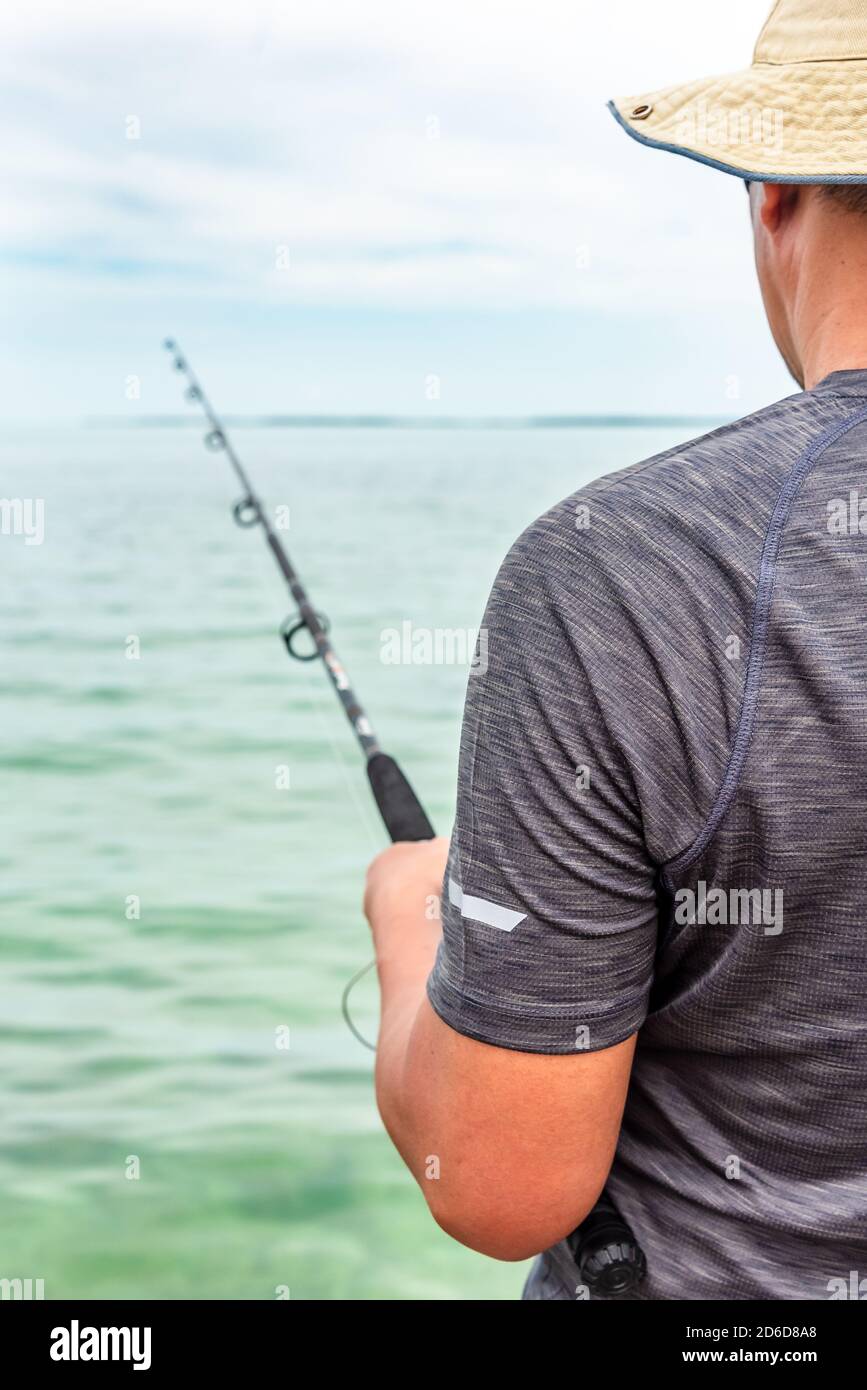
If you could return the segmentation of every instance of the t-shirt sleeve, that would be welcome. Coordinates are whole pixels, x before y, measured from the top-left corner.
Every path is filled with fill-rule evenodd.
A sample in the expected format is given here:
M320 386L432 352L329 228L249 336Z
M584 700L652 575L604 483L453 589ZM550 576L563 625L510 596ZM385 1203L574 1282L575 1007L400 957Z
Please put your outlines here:
M565 533L563 512L535 523L514 545L500 570L485 613L467 697L461 741L457 811L442 899L443 938L427 990L433 1009L456 1031L489 1044L520 1051L557 1054L605 1049L633 1035L646 1017L657 936L656 868L645 845L640 802L632 767L628 724L639 704L646 720L653 721L652 673L639 669L634 624L587 543Z

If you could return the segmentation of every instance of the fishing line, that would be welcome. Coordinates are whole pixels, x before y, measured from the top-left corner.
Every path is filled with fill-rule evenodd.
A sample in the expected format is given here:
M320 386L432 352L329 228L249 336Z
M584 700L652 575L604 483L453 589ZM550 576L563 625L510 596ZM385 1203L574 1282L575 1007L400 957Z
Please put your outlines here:
M347 983L341 997L341 1013L349 1029L357 1040L365 1047L375 1053L377 1049L376 1044L372 1043L364 1037L354 1023L349 1010L349 997L356 984L376 966L375 958L355 973Z
M349 773L348 767L340 751L332 729L318 701L313 697L310 678L308 674L307 679L307 696L310 709L315 712L329 743L333 759L340 770L347 787L348 793L358 814L366 835L372 844L376 843L362 802L359 797L357 788ZM345 985L341 995L341 1013L348 1029L360 1044L375 1053L377 1049L376 1045L365 1038L351 1016L349 1000L352 990L376 965L375 957L354 974Z

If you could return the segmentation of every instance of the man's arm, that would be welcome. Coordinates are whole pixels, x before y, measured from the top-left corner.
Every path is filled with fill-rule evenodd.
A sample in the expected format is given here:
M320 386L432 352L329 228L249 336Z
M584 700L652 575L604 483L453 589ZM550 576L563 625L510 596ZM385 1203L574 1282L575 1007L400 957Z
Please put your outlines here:
M638 620L630 619L637 582L635 546L624 546L623 515L594 499L591 527L576 529L576 497L545 513L512 547L497 576L483 619L484 654L469 679L461 738L456 810L444 887L445 842L393 846L371 866L366 903L376 942L383 999L377 1093L385 1124L424 1190L436 1220L461 1241L498 1258L522 1258L548 1247L581 1223L605 1183L614 1154L638 1031L647 1015L657 943L657 866L648 848L644 811L650 784L670 770L659 730L667 727L655 656L645 649ZM425 911L441 895L441 928Z
M571 1232L591 1209L604 1184L617 1144L636 1036L599 1051L556 1056L510 1050L465 1037L436 1016L424 993L441 935L438 914L433 918L430 907L441 891L449 844L437 841L392 846L374 861L368 873L365 907L374 935L382 998L377 1067L377 1094L380 1111L390 1136L419 1183L435 1220L457 1240L494 1258L518 1261L539 1252Z

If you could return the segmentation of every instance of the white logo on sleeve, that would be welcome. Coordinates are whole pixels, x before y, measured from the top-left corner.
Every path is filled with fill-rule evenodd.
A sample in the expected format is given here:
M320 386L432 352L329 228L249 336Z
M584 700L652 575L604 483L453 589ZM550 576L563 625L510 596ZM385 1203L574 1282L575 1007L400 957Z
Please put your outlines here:
M519 913L482 898L465 894L455 879L449 878L449 902L460 910L462 917L488 925L502 931L511 932L526 918L526 914Z

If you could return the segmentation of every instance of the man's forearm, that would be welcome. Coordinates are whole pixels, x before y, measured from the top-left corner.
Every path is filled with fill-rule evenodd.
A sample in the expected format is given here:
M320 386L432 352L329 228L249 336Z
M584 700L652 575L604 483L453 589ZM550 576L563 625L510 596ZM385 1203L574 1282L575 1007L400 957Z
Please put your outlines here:
M604 1051L549 1056L504 1049L464 1035L445 1023L426 1000L426 986L441 934L438 907L447 854L446 841L396 845L377 858L369 870L365 906L374 936L382 995L382 1010L377 1065L377 1100L386 1129L423 1192L435 1220L456 1240L497 1259L521 1260L557 1242L582 1221L599 1195L614 1154L635 1042L634 1036Z

